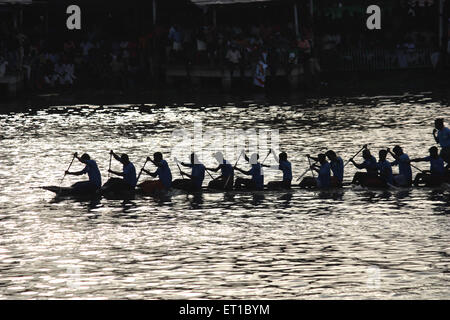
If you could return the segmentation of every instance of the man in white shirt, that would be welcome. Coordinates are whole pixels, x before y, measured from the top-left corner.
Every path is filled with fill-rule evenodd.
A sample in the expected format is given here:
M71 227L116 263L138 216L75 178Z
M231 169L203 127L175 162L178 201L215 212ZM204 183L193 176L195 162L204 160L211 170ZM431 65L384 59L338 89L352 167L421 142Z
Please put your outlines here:
M228 62L229 67L230 71L230 77L232 77L235 69L240 69L240 76L243 77L243 69L240 62L241 62L241 55L239 51L236 46L232 45L228 50L225 58Z

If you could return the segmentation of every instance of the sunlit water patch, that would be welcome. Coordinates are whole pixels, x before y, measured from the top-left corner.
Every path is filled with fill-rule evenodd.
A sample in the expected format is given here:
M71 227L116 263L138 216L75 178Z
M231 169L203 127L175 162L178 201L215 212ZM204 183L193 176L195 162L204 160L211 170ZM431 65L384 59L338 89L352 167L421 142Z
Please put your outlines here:
M379 149L400 144L411 157L425 156L429 147L434 144L431 133L434 117L450 118L449 104L421 95L392 97L367 97L311 100L301 104L223 103L223 106L194 104L131 106L61 106L0 115L0 298L48 299L53 298L189 299L194 298L286 298L293 299L326 298L449 298L450 231L449 214L450 192L446 190L399 190L386 192L348 189L336 193L293 190L285 193L245 194L226 195L218 193L199 196L176 194L163 199L141 198L126 202L101 199L89 202L53 199L52 194L33 187L59 184L74 151L87 152L97 161L106 182L110 149L128 153L138 169L155 150L167 154L173 146L172 130L179 128L192 128L193 121L201 121L204 129L280 129L281 148L287 152L298 177L307 167L306 155L332 148L346 160L367 143L375 155ZM265 182L281 178L278 172L266 171ZM350 180L355 170L350 164L346 169L346 180ZM177 167L169 160L174 177L179 178ZM213 157L202 160L209 166L216 166ZM63 185L75 182L76 178L67 176ZM266 164L275 164L270 156ZM113 164L116 170L120 169L118 162ZM73 168L83 168L79 162ZM428 164L419 164L425 170ZM205 184L211 179L207 174Z

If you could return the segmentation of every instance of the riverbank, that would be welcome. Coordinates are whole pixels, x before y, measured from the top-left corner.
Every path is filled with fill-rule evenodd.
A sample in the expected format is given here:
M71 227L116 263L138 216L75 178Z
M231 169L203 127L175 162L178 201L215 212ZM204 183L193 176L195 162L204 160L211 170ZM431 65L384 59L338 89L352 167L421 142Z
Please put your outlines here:
M438 96L448 96L450 83L450 74L448 70L443 73L438 73L434 70L419 69L415 70L401 70L385 72L358 72L326 73L322 74L316 87L302 78L298 89L292 89L287 84L287 79L280 78L274 79L269 79L267 88L263 89L257 88L250 83L237 80L233 83L230 91L224 91L213 82L202 83L194 86L187 81L180 80L169 85L163 82L144 88L123 92L115 90L101 90L89 88L82 88L49 91L34 93L23 93L14 98L0 100L0 110L5 111L16 110L24 107L38 108L42 106L65 104L94 104L98 105L119 104L144 104L148 103L161 104L172 104L190 102L199 102L213 104L228 102L234 103L243 101L266 102L285 101L289 103L301 102L309 98L332 97L347 97L361 95L396 95L411 92L428 92Z

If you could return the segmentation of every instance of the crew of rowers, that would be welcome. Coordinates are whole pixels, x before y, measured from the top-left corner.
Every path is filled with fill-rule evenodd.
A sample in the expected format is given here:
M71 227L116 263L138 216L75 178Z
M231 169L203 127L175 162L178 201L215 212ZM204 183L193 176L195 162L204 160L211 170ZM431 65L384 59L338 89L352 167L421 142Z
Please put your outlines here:
M271 148L265 159L271 154L278 165L270 166L259 162L259 155L255 153L248 157L243 150L237 161L243 156L250 166L249 171L230 164L220 152L213 154L219 166L212 168L207 168L200 162L195 153L191 154L189 163L181 162L174 158L183 179L172 180L171 171L161 152L154 153L153 158L147 157L147 161L151 162L157 169L153 172L147 170L143 167L137 178L135 167L126 154L119 156L111 150L110 155L123 165L122 173L109 169L108 172L123 178L111 178L101 188L101 176L96 162L90 158L88 154L84 154L80 157L74 155L78 160L86 165L83 170L76 172L66 171L66 174L79 175L88 174L89 181L76 183L72 187L88 190L108 189L113 191L118 190L134 190L140 177L143 172L159 180L149 180L138 185L144 192L150 194L174 188L190 191L201 190L206 173L215 172L220 171L220 175L209 182L208 188L222 190L242 189L253 190L264 190L264 180L263 167L280 170L283 175L282 181L272 181L267 184L267 189L272 190L290 189L292 181L292 167L285 152L280 152L278 158ZM298 184L302 188L314 188L323 189L340 187L343 185L344 171L346 164L350 162L357 168L367 172L357 172L354 176L352 183L363 186L381 188L396 186L403 187L424 185L434 187L446 182L450 182L450 129L444 127L443 119L436 119L433 137L441 147L441 153L435 145L429 149L429 156L421 158L410 159L400 146L395 146L392 151L388 148L379 151L378 162L365 145L362 150L363 163L355 163L354 158L359 152L346 163L332 149L315 157L307 156L309 161L315 161L307 168L312 172L312 177L306 177ZM430 163L430 170L419 172L413 181L412 176L411 163L425 161ZM236 170L250 178L237 177L234 181L234 174ZM399 166L399 174L393 174L392 166ZM191 169L190 174L181 170L180 165ZM393 163L387 160L388 154L394 158ZM443 163L448 163L446 168ZM316 179L314 172L318 175Z

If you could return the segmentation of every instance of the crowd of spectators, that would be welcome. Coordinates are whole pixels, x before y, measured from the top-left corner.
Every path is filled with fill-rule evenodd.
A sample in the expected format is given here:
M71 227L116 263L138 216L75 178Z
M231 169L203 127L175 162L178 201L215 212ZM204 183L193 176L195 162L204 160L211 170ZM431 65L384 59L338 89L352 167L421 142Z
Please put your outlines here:
M413 53L418 48L431 48L436 45L436 0L415 0L387 11L382 21L382 30L369 31L366 27L367 14L359 8L343 7L338 3L333 8L315 13L314 24L306 18L301 16L300 34L296 33L292 20L282 24L247 24L187 26L176 24L155 27L151 32L137 36L121 37L114 39L114 35L96 32L86 33L79 37L57 42L43 40L47 37L27 37L25 33L3 22L0 31L0 77L22 71L27 85L31 90L79 86L125 90L133 89L154 79L162 79L163 69L168 66L181 65L188 69L194 65L221 69L241 76L255 74L261 61L270 74L275 74L282 69L288 75L297 65L307 73L314 74L320 70L319 60L329 71L340 65L339 55L346 50L364 50L367 56L374 55L376 50L392 50L396 63L404 67L408 65L408 61L402 58L401 54Z

